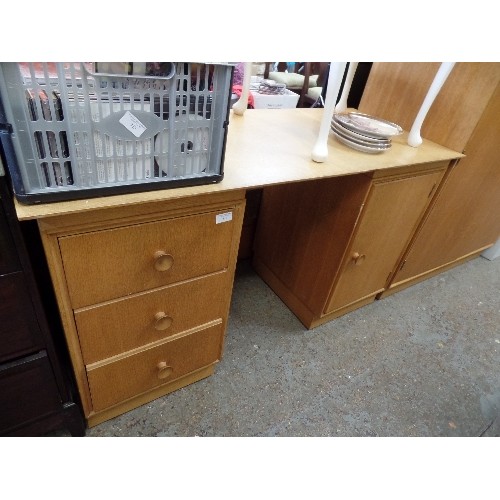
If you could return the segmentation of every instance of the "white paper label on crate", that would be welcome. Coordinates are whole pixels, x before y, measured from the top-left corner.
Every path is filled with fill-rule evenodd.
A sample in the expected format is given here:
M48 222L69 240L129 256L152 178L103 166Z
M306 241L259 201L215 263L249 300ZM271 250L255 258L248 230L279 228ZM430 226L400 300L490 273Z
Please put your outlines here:
M232 220L232 212L225 212L227 213L217 214L216 217L216 224L218 224L230 221Z
M119 121L119 122L133 134L137 137L140 137L144 132L146 130L146 126L136 117L128 110L124 115Z

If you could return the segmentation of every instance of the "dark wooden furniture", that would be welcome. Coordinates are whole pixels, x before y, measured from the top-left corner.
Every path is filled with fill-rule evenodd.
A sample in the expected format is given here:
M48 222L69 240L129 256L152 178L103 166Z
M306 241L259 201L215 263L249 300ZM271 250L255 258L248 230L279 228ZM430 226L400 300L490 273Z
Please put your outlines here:
M330 63L322 62L305 62L295 63L293 72L286 73L287 67L287 63L279 62L277 66L277 72L271 75L280 83L286 83L287 89L299 95L297 107L303 107L305 97L311 87L321 86L317 81L319 80L324 81ZM270 66L274 63L266 62L265 66L264 79L270 78ZM313 83L310 82L312 75L317 75ZM276 78L277 73L280 75L280 79Z
M38 290L22 233L16 216L6 178L0 175L0 436L42 436L65 430L74 436L85 436L85 425L81 412L70 391L70 384L60 362L60 354L56 352Z

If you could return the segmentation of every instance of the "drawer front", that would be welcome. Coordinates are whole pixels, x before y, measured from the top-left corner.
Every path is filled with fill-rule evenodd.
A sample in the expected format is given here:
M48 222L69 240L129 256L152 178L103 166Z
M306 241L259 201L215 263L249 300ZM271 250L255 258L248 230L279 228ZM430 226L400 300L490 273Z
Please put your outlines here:
M43 347L43 342L29 293L25 281L24 274L21 272L0 276L0 362L31 353L35 352Z
M75 312L75 317L84 363L90 364L162 339L224 317L227 311L230 287L227 271L219 273L129 297Z
M162 385L173 381L191 372L209 365L219 360L221 353L223 334L222 322L205 329L165 343L118 360L95 368L89 368L87 375L94 411L99 411L132 397Z
M55 381L46 353L44 351L9 364L0 365L0 434L4 434L12 429L60 409L62 404Z
M218 217L222 212L212 212L203 214L195 215L59 238L59 243L70 295L73 307L77 308L136 293L227 268L234 228L234 222L231 217Z

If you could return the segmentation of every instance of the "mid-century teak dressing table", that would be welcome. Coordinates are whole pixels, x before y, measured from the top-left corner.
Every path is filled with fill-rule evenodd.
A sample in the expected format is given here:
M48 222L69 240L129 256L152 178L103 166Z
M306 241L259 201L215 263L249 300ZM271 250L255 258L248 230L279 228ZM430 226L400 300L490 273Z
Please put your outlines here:
M406 145L407 133L393 139L393 148L382 154L363 154L330 139L328 159L323 164L311 161L311 152L321 119L323 109L290 109L282 110L252 110L239 117L231 112L222 183L38 205L15 204L19 220L37 219L40 230L87 423L90 427L211 374L222 355L247 190L266 187L255 243L254 264L257 271L307 327L312 327L371 301L384 290L416 228L451 164L464 155L426 140L417 149Z

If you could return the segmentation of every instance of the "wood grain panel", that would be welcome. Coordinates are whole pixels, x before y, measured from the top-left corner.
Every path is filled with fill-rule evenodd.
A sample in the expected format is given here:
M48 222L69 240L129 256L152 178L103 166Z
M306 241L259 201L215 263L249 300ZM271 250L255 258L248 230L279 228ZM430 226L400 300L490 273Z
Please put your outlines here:
M254 247L255 261L260 260L288 290L311 310L317 314L322 312L333 280L341 263L345 247L350 237L371 181L368 176L359 175L279 186L264 189Z
M94 411L100 411L117 403L170 382L187 374L217 361L221 354L223 334L222 324L218 324L208 328L165 343L157 347L145 350L133 355L93 369L89 366L88 377ZM158 363L165 363L172 368L171 375L165 379L158 378Z
M457 151L463 151L486 106L500 80L500 63L461 62L456 64L433 104L422 126L422 137ZM378 62L373 64L359 107L359 111L381 117L398 123L406 130L410 129L438 69L441 63L395 63Z
M500 168L499 157L500 123L500 86L496 91L467 146L467 156L459 161L448 177L408 254L403 269L395 276L392 286L409 279L463 258L495 243L500 234Z
M218 223L216 218L221 212L208 213L153 222L73 236L61 237L59 241L69 291L73 307L77 308L97 303L227 268L234 229L234 220ZM173 256L173 265L168 271L159 271L154 267L156 251L164 251Z
M324 313L329 313L339 308L380 292L385 286L426 207L434 190L444 173L444 170L411 177L374 183L365 206L356 234L344 261L343 268Z

